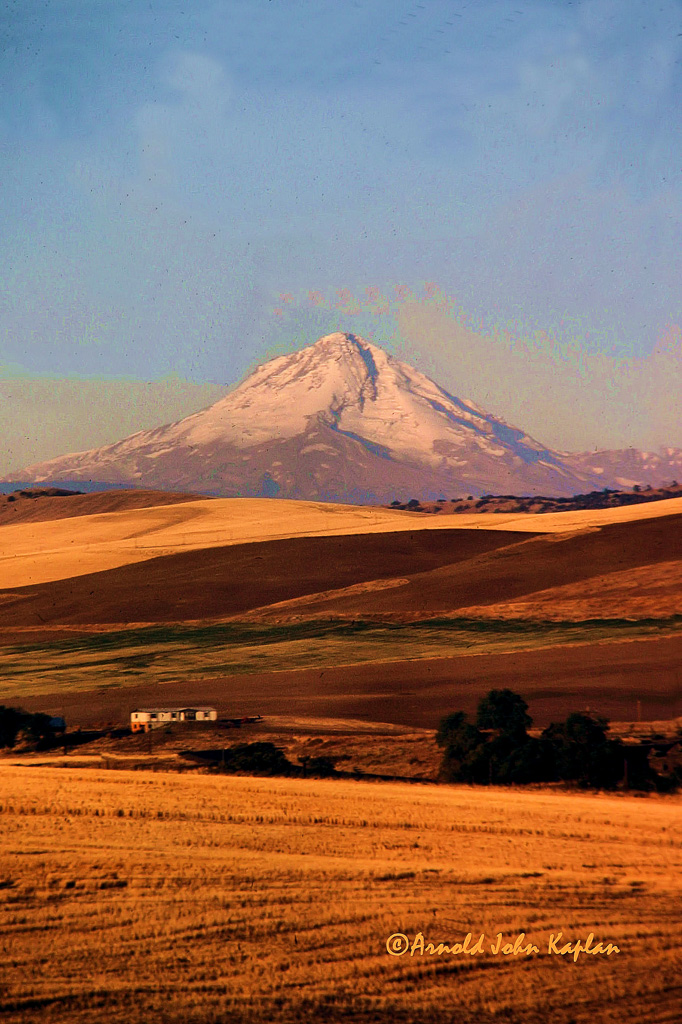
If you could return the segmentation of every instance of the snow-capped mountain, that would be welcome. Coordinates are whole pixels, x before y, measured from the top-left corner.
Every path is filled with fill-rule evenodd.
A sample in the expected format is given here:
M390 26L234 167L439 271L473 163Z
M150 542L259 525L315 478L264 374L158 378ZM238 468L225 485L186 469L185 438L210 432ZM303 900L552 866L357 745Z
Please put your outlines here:
M553 451L468 401L454 397L417 370L354 334L334 333L295 353L273 359L256 369L237 388L205 410L170 425L142 431L116 443L32 465L20 475L23 481L93 480L167 489L203 490L228 495L266 495L312 499L381 502L413 496L430 497L488 493L540 493L558 495L617 484L609 451L576 456ZM670 480L669 464L677 464L682 477L682 452L671 449L653 476L638 477L631 452L623 476L631 483L657 483L661 472Z

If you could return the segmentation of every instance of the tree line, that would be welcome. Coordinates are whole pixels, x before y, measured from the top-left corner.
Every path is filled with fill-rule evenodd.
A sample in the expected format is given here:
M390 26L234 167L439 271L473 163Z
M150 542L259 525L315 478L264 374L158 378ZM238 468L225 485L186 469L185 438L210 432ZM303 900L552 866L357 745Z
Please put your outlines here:
M0 705L0 748L13 748L20 737L42 746L54 738L54 730L51 724L52 720L51 716L43 713L31 713L19 708Z
M608 737L609 725L606 719L586 713L571 713L564 721L551 724L538 737L528 735L533 719L527 714L528 706L521 696L508 689L490 691L479 703L475 723L462 711L454 712L441 720L436 739L443 752L440 770L440 780L488 785L525 784L536 782L566 782L593 789L612 789L621 784L633 789L675 790L682 781L682 772L679 768L664 776L656 772L649 763L646 745L627 746L618 739Z

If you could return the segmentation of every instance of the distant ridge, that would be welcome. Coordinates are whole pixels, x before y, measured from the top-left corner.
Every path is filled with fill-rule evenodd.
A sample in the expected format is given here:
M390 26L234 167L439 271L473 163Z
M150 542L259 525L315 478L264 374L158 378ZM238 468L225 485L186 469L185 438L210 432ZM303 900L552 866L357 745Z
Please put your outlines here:
M29 522L40 522L160 506L186 503L204 496L188 493L178 493L156 490L113 488L85 493L56 487L30 485L6 494L0 494L0 526Z
M571 454L555 451L468 400L455 397L416 369L352 333L334 333L295 353L270 360L250 374L237 388L205 410L172 424L139 432L111 445L64 456L28 467L20 476L32 483L48 481L84 489L87 482L102 481L107 485L239 496L262 496L372 504L405 501L417 493L425 499L491 493L568 496L595 488L627 488L639 484L660 485L682 475L682 450L669 448L657 453L630 450Z
M628 491L619 491L607 489L566 497L495 495L487 495L479 498L453 499L421 502L417 498L405 503L394 501L387 507L433 514L508 513L524 512L539 514L554 512L612 508L665 500L671 498L682 497L682 484L674 482L669 486L654 488L649 486Z
M120 489L128 489L134 485L122 483L114 483L103 481L60 479L39 481L41 487L56 488L67 490L73 493L86 493ZM9 494L29 489L36 489L36 480L14 480L6 479L0 482L0 494Z

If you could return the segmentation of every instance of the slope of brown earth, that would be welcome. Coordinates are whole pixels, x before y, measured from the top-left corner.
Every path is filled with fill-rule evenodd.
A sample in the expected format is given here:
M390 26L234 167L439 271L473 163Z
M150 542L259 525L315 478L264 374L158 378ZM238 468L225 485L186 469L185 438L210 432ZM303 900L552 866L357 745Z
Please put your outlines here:
M420 530L408 532L298 538L189 551L122 566L112 570L0 592L0 627L66 624L177 621L238 615L258 606L328 589L418 572L466 560L515 541L518 536L509 531L480 530Z
M79 517L89 515L175 504L206 499L206 495L152 490L115 490L87 493L53 494L54 488L45 490L36 487L24 489L9 495L0 495L0 526L28 522L38 522Z
M91 574L146 560L193 550L297 537L336 536L442 529L447 532L456 529L507 530L537 533L537 517L525 515L491 517L474 515L445 519L386 509L314 502L237 498L233 499L207 499L41 522L9 524L0 531L0 589L5 590ZM565 532L576 527L573 517L577 515L579 528L610 522L613 515L631 514L629 508L592 512L588 523L583 522L586 513L542 517L542 532ZM661 509L670 503L660 502ZM676 504L682 509L682 498Z
M207 499L48 521L11 524L0 530L0 589L7 590L100 572L162 556L214 547L298 537L343 536L425 530L509 530L515 533L566 533L613 524L682 514L682 497L631 507L552 513L540 516L523 513L489 516L476 514L444 517L378 508L262 498L237 498L233 499Z
M535 724L542 727L585 707L616 721L635 721L639 709L644 720L672 719L682 715L682 636L663 638L537 649L498 655L479 655L363 664L185 680L162 685L144 685L25 697L20 693L3 701L8 705L19 704L28 710L64 714L70 728L110 724L128 724L131 708L162 703L165 707L197 703L215 706L222 716L278 715L353 719L435 729L441 717L460 708L473 714L480 698L492 688L508 687L525 697Z
M461 610L461 614L474 617L517 619L539 619L545 621L582 621L598 618L667 618L682 614L682 559L599 575L573 584L547 589L530 594L519 600L484 606L469 607Z
M682 558L682 515L663 517L609 525L575 534L558 534L538 536L472 557L468 560L414 575L402 585L363 593L318 595L309 601L298 601L289 611L299 617L318 614L381 617L424 617L447 614L474 606L491 606L543 590L589 580L596 576L676 560ZM282 619L288 609L262 609L262 616Z

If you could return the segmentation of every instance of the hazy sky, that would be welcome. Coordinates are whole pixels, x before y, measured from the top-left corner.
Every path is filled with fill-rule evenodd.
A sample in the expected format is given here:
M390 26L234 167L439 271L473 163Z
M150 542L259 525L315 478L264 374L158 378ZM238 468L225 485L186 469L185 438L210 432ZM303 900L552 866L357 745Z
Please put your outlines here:
M682 0L474 0L191 0L4 0L0 19L0 471L110 439L199 407L255 365L338 328L369 335L449 387L560 449L682 444L679 398L682 386L682 131Z

